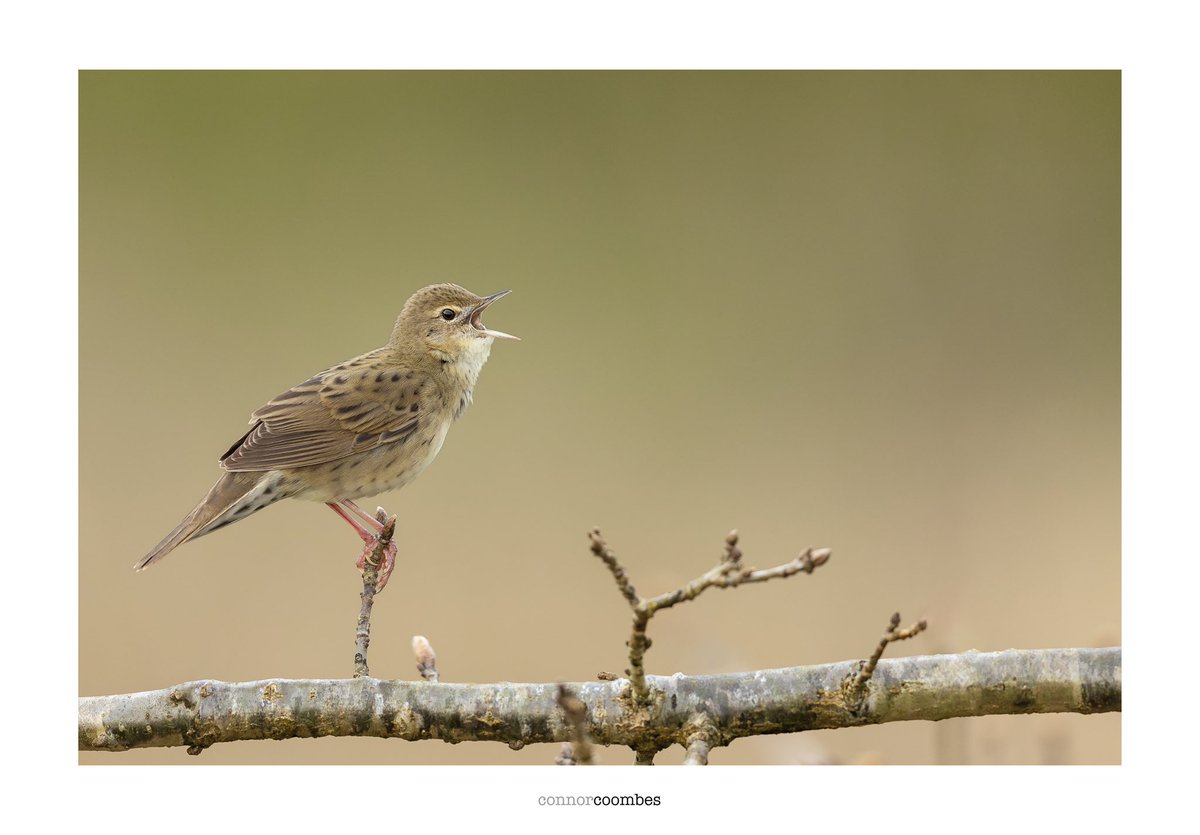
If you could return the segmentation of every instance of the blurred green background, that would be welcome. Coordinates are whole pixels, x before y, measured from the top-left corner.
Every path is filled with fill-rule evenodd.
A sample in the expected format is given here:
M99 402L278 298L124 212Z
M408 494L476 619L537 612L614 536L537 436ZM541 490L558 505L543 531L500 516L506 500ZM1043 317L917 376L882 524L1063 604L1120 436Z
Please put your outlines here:
M182 548L153 570L135 575L131 566L202 497L253 408L319 369L383 343L405 298L425 283L453 280L481 294L512 287L487 320L525 341L496 344L471 408L453 430L439 459L413 486L378 501L399 515L400 564L374 615L371 672L415 679L409 636L430 637L445 681L579 680L624 667L628 608L587 548L586 530L599 524L644 594L670 590L715 564L727 529L740 527L748 563L766 568L813 544L835 549L830 565L814 575L707 596L655 619L649 671L703 673L836 661L868 655L893 611L930 620L930 631L887 655L1021 647L1098 646L1120 643L1120 73L1111 72L83 72L80 76L80 693L125 693L197 678L346 677L352 672L358 538L321 505L288 501ZM712 755L715 763L1120 762L1119 715L961 719L743 740ZM551 763L557 748L325 739L220 745L193 759L180 749L80 756L81 763ZM601 761L626 764L630 752L608 748Z

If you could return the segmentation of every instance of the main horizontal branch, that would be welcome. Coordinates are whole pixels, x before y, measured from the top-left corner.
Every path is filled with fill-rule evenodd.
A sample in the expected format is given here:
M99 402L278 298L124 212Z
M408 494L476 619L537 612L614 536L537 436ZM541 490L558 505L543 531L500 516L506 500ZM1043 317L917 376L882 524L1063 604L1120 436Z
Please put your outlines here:
M910 657L880 661L862 698L851 685L862 664L856 661L721 675L646 677L652 695L649 704L634 704L627 679L569 684L570 690L586 705L593 744L624 745L644 750L689 744L696 731L695 716L706 716L711 744L726 744L739 737L894 722L1002 714L1112 712L1121 709L1121 649L1100 649L1045 649ZM193 753L218 742L328 736L392 737L407 740L498 741L514 747L571 740L575 731L558 705L558 684L457 684L359 678L339 680L269 680L239 683L196 681L157 691L79 698L79 750L120 751L143 747L189 746Z

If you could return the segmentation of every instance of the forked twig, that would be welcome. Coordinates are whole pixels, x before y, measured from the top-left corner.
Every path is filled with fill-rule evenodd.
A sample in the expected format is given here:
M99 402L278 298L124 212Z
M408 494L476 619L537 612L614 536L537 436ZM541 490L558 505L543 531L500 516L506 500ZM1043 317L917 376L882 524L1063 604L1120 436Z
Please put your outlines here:
M879 661L888 645L893 642L910 639L927 628L927 621L922 619L906 629L898 629L901 619L900 613L896 611L890 619L888 628L870 658L864 663L857 673L850 687L851 696L858 696L866 686L874 672Z
M808 549L789 562L767 569L759 570L743 567L741 560L743 555L738 546L738 534L735 529L727 535L722 560L717 566L677 590L648 599L640 597L598 527L589 532L592 553L600 559L611 572L622 595L633 611L633 626L629 646L630 668L625 672L629 675L635 700L643 704L649 700L644 664L645 653L651 644L646 632L649 621L659 611L693 599L709 588L735 588L743 584L785 578L801 572L810 574L830 559L831 549Z

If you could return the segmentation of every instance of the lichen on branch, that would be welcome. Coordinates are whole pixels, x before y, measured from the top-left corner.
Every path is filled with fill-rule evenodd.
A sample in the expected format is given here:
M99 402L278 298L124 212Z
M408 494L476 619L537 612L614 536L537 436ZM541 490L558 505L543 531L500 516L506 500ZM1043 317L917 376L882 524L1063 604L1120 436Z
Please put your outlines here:
M1090 714L1121 710L1121 649L1048 649L906 657L879 661L859 705L847 699L846 681L857 674L861 661L705 676L647 676L648 685L663 697L646 706L631 705L624 681L594 681L566 685L587 708L591 743L651 751L679 745L691 748L697 759L702 746L726 745L741 737L912 720L932 720L983 715L1067 712ZM558 684L471 684L392 681L366 677L335 680L272 680L238 683L195 681L157 691L79 698L78 737L80 751L119 751L144 747L199 746L242 740L329 736L385 737L408 740L495 741L515 746L573 741L577 732L558 704ZM705 716L706 724L698 728L696 716Z

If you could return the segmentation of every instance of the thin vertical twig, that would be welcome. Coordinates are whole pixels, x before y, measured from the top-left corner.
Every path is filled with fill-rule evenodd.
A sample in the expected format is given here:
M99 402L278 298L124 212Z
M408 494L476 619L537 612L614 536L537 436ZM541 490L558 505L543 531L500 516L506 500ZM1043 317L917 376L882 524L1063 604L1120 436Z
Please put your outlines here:
M375 516L383 524L370 558L364 560L362 573L363 589L360 595L361 606L356 628L356 650L354 660L354 678L370 676L367 657L370 640L370 620L379 577L378 571L384 554L393 536L396 519L394 515L389 517L383 509L379 508Z

